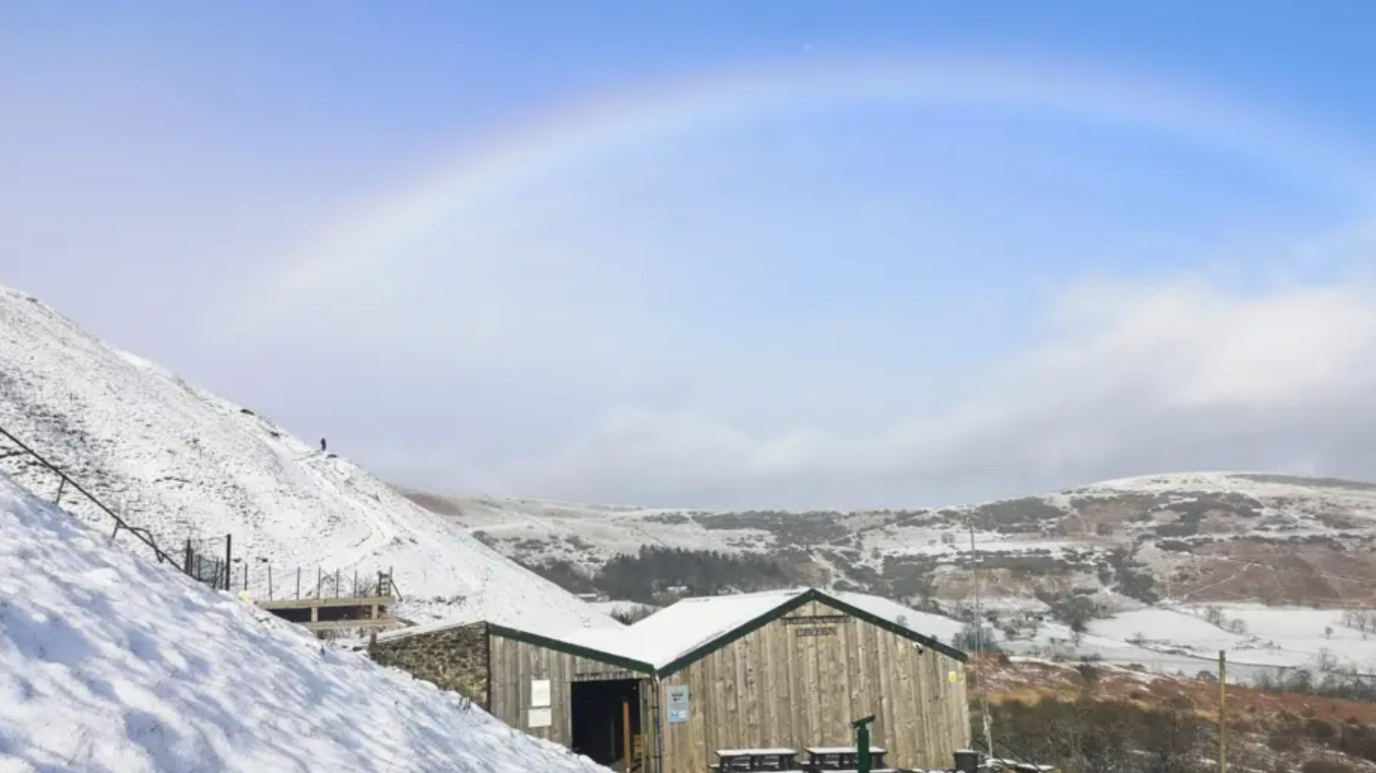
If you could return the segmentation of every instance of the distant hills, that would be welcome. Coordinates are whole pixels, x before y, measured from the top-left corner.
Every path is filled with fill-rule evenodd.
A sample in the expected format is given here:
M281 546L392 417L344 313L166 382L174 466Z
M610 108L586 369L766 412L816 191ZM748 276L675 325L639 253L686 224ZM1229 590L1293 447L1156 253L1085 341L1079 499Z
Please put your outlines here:
M1109 481L1043 495L966 505L856 511L703 511L588 505L515 498L452 496L400 489L412 501L455 520L489 546L574 590L625 597L625 588L638 588L630 600L655 602L673 587L705 593L804 582L882 594L915 605L965 603L971 592L971 529L980 556L984 594L994 603L1037 607L1075 595L1112 608L1169 601L1183 603L1250 601L1323 607L1376 605L1376 483L1251 472L1167 474Z

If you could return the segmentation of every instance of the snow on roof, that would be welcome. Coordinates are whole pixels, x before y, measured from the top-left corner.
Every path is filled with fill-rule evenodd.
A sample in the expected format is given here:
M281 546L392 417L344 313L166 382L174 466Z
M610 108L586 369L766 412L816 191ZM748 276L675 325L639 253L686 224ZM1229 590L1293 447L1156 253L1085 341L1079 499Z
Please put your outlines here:
M808 589L789 590L684 599L641 620L621 631L599 631L581 630L560 639L573 643L626 656L660 668L681 656L770 612ZM614 646L615 650L602 648L598 644Z
M909 631L920 636L939 641L949 641L961 628L960 622L937 615L915 611L883 597L858 593L797 588L754 593L684 599L628 627L620 629L580 629L556 638L560 641L641 662L659 669L697 649L772 612L801 594L816 592Z
M964 627L963 623L952 618L936 614L914 610L884 597L866 594L839 591L827 593L839 600L870 614L921 635L943 642L950 642Z
M68 472L81 485L136 525L152 532L163 549L175 552L189 538L221 541L231 533L235 558L245 558L252 595L267 598L270 566L275 573L277 596L295 585L298 567L307 578L301 590L311 594L318 569L350 579L393 569L402 600L393 611L416 622L497 620L505 624L560 632L577 626L619 625L608 616L550 582L517 565L474 538L459 520L424 510L348 459L321 451L318 444L303 442L262 416L182 381L168 370L105 344L50 308L21 293L0 286L0 425ZM46 469L8 465L18 484L48 493L57 483ZM107 529L111 524L82 497L69 496L63 502L74 514ZM142 544L122 537L119 543L138 552Z
M457 695L353 653L325 646L295 626L108 543L108 531L87 528L68 513L35 498L6 476L0 476L0 676L0 770L186 771L191 769L264 773L349 770L364 773L405 770L442 770L457 773L607 773L587 759L505 725L478 707L466 707Z

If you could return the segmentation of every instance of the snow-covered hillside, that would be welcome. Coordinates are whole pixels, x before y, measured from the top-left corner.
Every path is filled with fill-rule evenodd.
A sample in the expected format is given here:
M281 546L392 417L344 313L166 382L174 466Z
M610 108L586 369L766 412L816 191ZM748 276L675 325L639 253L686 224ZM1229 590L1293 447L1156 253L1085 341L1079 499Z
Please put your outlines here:
M108 544L107 538L0 476L0 772L87 771L94 773L182 773L186 771L435 773L441 771L593 773L606 770L559 747L514 730L450 693L391 669L384 669L361 655L326 647L294 627L174 572Z
M355 571L365 578L380 570L395 569L395 585L405 599L397 612L418 622L485 618L538 630L618 624L576 597L515 565L469 536L462 525L417 506L351 462L294 438L265 418L190 385L152 363L104 344L43 304L19 292L0 288L0 425L42 453L133 524L150 530L165 550L179 556L185 539L213 539L232 534L237 584L246 565L251 592L267 596L268 566L276 573L276 594L295 593L295 573L302 568L308 595L313 590L318 570L352 580ZM0 468L28 488L50 498L57 493L58 478L19 455L0 459ZM105 529L112 525L83 499L67 492L62 504ZM120 544L142 551L139 542L122 536ZM0 439L0 458L10 448Z

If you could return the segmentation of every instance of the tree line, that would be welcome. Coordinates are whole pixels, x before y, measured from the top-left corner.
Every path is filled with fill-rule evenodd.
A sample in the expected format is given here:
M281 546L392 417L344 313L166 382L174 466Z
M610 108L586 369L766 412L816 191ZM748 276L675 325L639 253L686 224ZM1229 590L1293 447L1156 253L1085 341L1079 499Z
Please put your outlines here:
M613 599L660 605L680 596L698 596L777 589L794 586L798 581L785 565L771 558L757 555L736 555L663 546L642 546L637 553L617 555L593 573L566 560L557 559L526 566L532 571L574 593L603 593Z

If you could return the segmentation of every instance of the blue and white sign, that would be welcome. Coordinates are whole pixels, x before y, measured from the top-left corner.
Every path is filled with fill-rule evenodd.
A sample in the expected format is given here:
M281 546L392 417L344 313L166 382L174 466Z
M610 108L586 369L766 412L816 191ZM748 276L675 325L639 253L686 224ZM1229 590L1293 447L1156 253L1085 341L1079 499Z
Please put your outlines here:
M690 714L690 707L689 688L685 686L670 686L667 691L667 715L669 723L683 723L688 721Z

